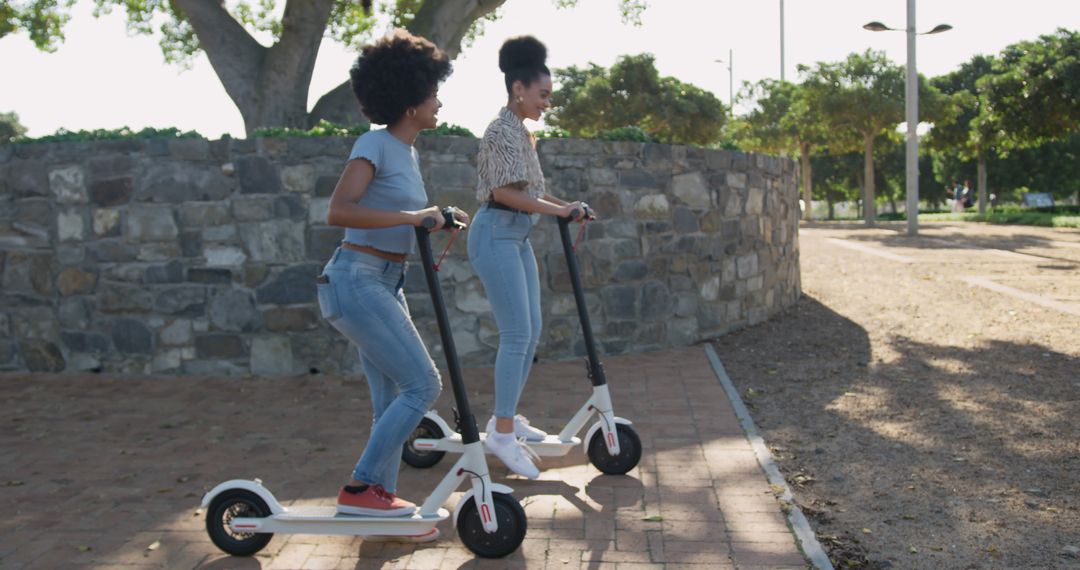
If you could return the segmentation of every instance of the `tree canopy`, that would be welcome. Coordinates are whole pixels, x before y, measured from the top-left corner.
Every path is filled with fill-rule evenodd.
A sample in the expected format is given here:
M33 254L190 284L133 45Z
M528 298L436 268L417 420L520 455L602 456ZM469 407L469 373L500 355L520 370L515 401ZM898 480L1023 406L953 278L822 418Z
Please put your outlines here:
M551 99L552 106L545 123L569 132L572 136L593 137L624 127L632 126L641 128L652 138L671 143L706 145L719 142L721 131L726 120L726 108L712 93L670 77L661 77L655 66L654 55L646 54L621 56L609 70L592 63L583 69L575 66L554 71L558 87Z

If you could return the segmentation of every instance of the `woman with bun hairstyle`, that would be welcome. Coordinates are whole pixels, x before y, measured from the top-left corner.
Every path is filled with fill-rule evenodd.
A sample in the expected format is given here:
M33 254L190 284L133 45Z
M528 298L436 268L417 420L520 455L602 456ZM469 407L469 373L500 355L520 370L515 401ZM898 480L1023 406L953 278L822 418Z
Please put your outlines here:
M552 89L551 73L546 66L546 47L534 37L524 36L508 39L499 50L499 66L505 77L507 103L486 129L479 148L477 198L481 205L469 232L468 255L484 287L495 317L500 336L495 366L495 410L486 430L485 447L504 462L512 471L529 478L537 478L539 471L532 461L533 453L527 447L527 441L543 440L547 433L533 427L516 410L540 336L541 320L537 263L528 237L536 214L567 217L576 209L583 212L581 202L569 203L547 194L533 136L523 124L524 119L538 120L548 107Z
M398 31L364 47L350 71L352 88L362 110L373 124L385 124L388 128L369 131L357 139L330 200L327 224L346 228L344 238L318 278L318 297L322 315L357 348L373 403L373 424L368 442L348 482L338 493L337 511L345 514L375 516L411 516L417 505L395 495L402 446L441 391L441 378L411 319L404 294L405 259L415 246L415 228L427 217L436 218L438 229L445 223L438 206L429 206L414 143L421 130L437 127L438 86L451 73L450 59L428 40ZM420 539L435 539L437 530ZM462 212L454 217L468 221Z

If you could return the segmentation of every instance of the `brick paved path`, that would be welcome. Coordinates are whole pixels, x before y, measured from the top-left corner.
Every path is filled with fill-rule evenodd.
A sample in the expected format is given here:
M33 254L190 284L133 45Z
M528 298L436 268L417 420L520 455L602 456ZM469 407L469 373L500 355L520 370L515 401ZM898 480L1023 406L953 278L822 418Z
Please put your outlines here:
M371 410L366 387L359 380L320 376L284 379L163 378L0 376L0 507L8 515L0 520L0 567L7 568L489 568L620 569L673 568L805 568L805 562L701 347L605 358L617 414L632 420L644 443L641 465L626 476L602 476L577 449L565 458L545 458L541 479L527 482L493 465L495 479L512 486L528 515L529 532L520 550L503 561L475 560L447 522L440 526L444 538L426 545L368 544L355 537L277 535L255 559L226 557L208 541L199 504L204 492L224 479L260 477L284 504L332 504L367 436ZM537 364L520 407L542 429L557 430L586 397L590 389L580 361ZM447 459L429 471L403 466L399 493L419 501L450 465ZM486 418L492 402L490 368L465 371L478 417ZM447 385L438 408L448 416L452 396Z

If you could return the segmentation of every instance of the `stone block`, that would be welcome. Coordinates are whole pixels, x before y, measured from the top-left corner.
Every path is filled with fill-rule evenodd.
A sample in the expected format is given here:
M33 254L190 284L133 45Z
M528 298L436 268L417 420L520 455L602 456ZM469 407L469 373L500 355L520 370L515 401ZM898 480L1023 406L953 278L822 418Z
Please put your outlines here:
M21 198L35 196L45 197L50 195L50 187L46 162L35 159L10 162L8 166L7 173L7 186L15 198Z
M300 164L298 165L281 166L280 173L283 187L288 191L298 193L311 194L315 191L316 177L314 166L307 164Z
M145 271L144 282L152 284L175 283L183 281L184 277L184 265L178 261L174 260L161 265L148 266Z
M633 285L612 285L601 290L600 294L604 309L604 315L608 320L629 319L638 319L637 300L638 287Z
M200 359L237 359L246 357L248 352L240 335L219 333L198 335L195 339L195 349L196 357Z
M219 226L231 223L233 219L229 211L229 205L224 202L184 202L177 207L178 217L183 227L196 227Z
M84 270L78 267L67 267L60 272L57 277L57 289L61 295L66 297L73 295L87 294L93 292L97 281L97 273Z
M204 254L206 265L210 267L238 267L243 265L247 259L247 255L240 248L233 246L212 246L205 249Z
M261 314L256 308L254 299L250 293L239 290L228 290L211 297L206 312L212 328L218 330L240 332L251 332L256 330L262 325Z
M698 210L706 210L712 207L713 203L712 194L704 177L699 171L675 175L672 180L672 192L684 203L691 208Z
M697 232L699 229L698 218L689 207L681 206L676 206L673 211L673 225L675 232L683 234Z
M60 338L63 343L69 350L74 352L91 353L99 355L107 354L111 350L110 338L103 334L98 332L72 331L64 331L60 333Z
M201 316L205 314L206 292L205 287L192 285L182 285L167 289L158 294L155 303L155 310L160 313L190 317Z
M119 352L127 354L136 354L149 355L153 353L153 333L143 321L135 318L117 318L112 322L111 333L113 344Z
M320 315L313 309L305 307L275 307L264 312L262 316L265 328L271 332L305 331L317 329L321 321Z
M661 320L669 317L672 310L672 302L670 293L667 287L663 282L657 281L651 281L642 285L641 293L640 312L642 318L648 320Z
M68 204L83 204L88 202L88 197L84 171L80 166L74 165L54 169L49 172L49 182L52 193L57 203Z
M251 346L250 369L253 374L261 376L280 376L294 374L291 343L288 336L280 335L264 335L253 338Z
M275 220L263 222L239 225L239 233L251 260L262 262L294 262L304 260L306 252L304 240L304 224L282 220Z
M256 289L256 296L258 303L285 305L316 302L316 294L315 279L321 271L322 265L311 263L304 263L291 266L284 269L265 284Z
M187 319L176 319L162 328L159 334L160 341L163 345L170 346L178 346L187 345L191 343L193 331L192 322Z
M194 267L187 270L187 281L194 283L198 283L212 285L227 285L232 283L232 272L230 269L218 268L204 268Z
M123 205L129 203L134 193L134 182L132 178L128 176L101 180L97 180L91 183L89 190L89 196L90 202L96 206L103 207L110 207Z
M94 233L97 237L112 237L119 236L121 232L121 215L119 210L106 208L104 209L94 209L92 215L92 225Z
M194 201L222 201L231 194L235 183L222 173L219 168L199 163L172 161L151 161L136 181L136 194L140 200L162 203L180 203Z
M18 349L27 370L33 373L55 373L63 371L66 367L66 361L59 347L52 342L41 339L27 339L18 342Z
M276 166L267 159L260 156L244 156L236 159L235 164L242 194L259 194L278 193L282 191L283 187L281 178Z
M636 217L640 219L666 219L670 213L670 204L666 196L662 194L654 194L641 197L635 204L634 209Z
M125 219L124 234L128 240L139 242L152 242L174 240L178 237L179 233L174 217L172 208L162 205L133 205L129 209Z

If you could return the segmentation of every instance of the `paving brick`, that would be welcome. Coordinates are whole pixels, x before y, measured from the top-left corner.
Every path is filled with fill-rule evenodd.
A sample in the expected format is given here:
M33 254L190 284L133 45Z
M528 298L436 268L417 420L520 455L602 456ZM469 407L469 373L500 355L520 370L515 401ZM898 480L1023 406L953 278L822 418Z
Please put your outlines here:
M601 569L804 567L782 513L723 392L700 347L604 358L617 414L632 420L645 446L640 464L626 476L602 476L577 448L563 458L544 458L541 479L529 482L492 463L494 479L513 487L529 518L529 532L520 550L501 560L479 560L463 546L449 521L441 524L442 540L420 545L368 542L349 536L278 535L254 558L234 559L219 552L205 536L205 512L197 511L202 494L224 479L259 476L284 505L332 505L370 431L370 400L357 379L332 376L262 379L0 375L0 396L20 420L17 429L0 432L0 461L24 485L8 487L0 502L12 515L0 524L0 544L19 545L0 554L4 568L77 567L177 568L182 567L274 568ZM520 408L541 429L557 430L589 394L577 361L536 364ZM452 463L451 455L431 469L402 468L398 492L412 500L422 499ZM465 370L478 418L490 412L492 370ZM436 406L444 417L453 418L448 390ZM85 485L77 487L62 474L78 472ZM452 510L463 488L446 503ZM80 542L92 547L84 553L76 549ZM155 551L145 550L154 540L161 543Z

